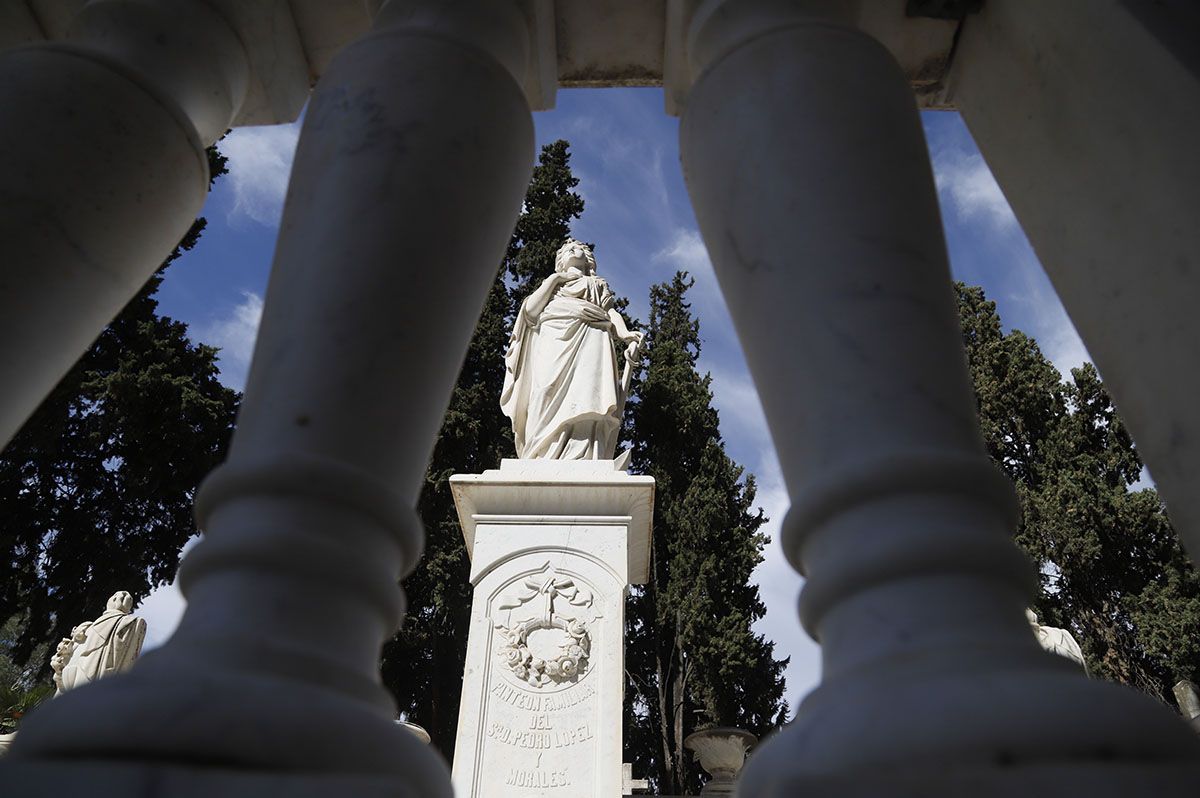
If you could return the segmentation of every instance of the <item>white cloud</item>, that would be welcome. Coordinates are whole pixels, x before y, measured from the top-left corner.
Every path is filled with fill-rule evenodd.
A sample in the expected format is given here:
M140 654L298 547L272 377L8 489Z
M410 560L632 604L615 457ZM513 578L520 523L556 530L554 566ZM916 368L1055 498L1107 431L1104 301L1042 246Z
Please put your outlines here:
M962 220L981 219L1001 230L1019 227L1017 221L1004 195L981 155L977 153L966 153L950 148L941 148L932 154L935 179L943 208L951 208Z
M773 471L779 471L776 456L759 396L744 362L713 362L704 357L701 367L707 369L712 378L713 403L719 412L722 436L739 450L755 452L764 464L773 465Z
M676 209L668 182L668 171L674 168L669 148L645 134L646 126L641 117L641 103L630 95L614 94L601 99L586 112L563 118L556 134L570 140L573 157L571 168L581 184L577 188L585 198L587 211L573 226L575 234L598 244L601 268L620 291L620 285L640 283L647 241L660 241L676 227ZM630 296L635 315L642 310L642 297ZM621 236L612 236L611 230L621 230Z
M648 147L640 139L611 134L599 140L598 154L608 174L624 174L633 190L633 194L625 196L624 201L635 205L648 218L657 220L661 225L673 218L663 168L663 151L657 147Z
M1042 352L1062 374L1064 379L1070 379L1070 370L1092 361L1092 357L1062 304L1037 260L1031 254L1020 267L1019 274L1026 284L1026 291L1012 299L1025 305L1032 322L1028 331L1037 341Z
M675 227L664 246L651 256L651 263L665 268L654 277L659 280L669 280L677 270L686 271L696 281L689 298L701 320L703 328L707 329L711 320L716 320L723 327L730 323L714 270L699 231L683 227Z
M279 224L300 129L300 121L286 125L237 128L220 142L220 149L229 159L229 178L234 194L234 204L227 215L231 224L244 216L260 224L273 227Z
M172 584L162 586L151 592L135 609L135 613L146 621L147 627L144 650L156 648L164 644L174 632L180 621L186 605L176 579ZM200 536L196 535L189 539L182 548L181 556L185 555L200 540Z
M736 342L733 325L706 247L698 230L694 228L676 226L666 240L666 244L651 256L651 264L665 268L654 276L656 280L669 280L676 270L686 271L696 281L688 296L694 313L700 319L702 332L706 340Z
M678 227L674 231L668 244L652 256L653 262L667 262L675 269L685 269L693 274L712 273L712 266L705 246L698 230Z
M1065 379L1070 379L1070 373L1071 369L1080 367L1084 362L1092 362L1091 356L1074 328L1066 318L1064 312L1063 317L1065 324L1050 334L1044 337L1043 347L1046 355L1063 375Z
M987 271L975 276L984 278L985 286L1006 324L1021 329L1036 339L1043 352L1069 380L1069 370L1091 359L1007 201L982 156L964 127L952 141L943 136L933 136L931 155L939 199L944 215L958 225L957 230L970 232L972 251L967 256L972 260L991 261Z
M235 390L243 390L263 311L263 298L253 292L244 291L240 302L231 308L228 314L215 320L200 332L198 337L207 343L220 348L219 364L222 382Z

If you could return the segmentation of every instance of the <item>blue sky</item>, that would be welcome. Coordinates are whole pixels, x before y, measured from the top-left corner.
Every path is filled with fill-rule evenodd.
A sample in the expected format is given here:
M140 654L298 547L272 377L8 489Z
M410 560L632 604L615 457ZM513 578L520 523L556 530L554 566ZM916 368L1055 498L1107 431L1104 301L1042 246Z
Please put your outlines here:
M572 230L576 237L595 243L598 269L619 293L630 298L630 314L645 321L649 286L684 268L697 279L690 298L704 338L700 366L712 374L714 396L729 454L759 478L759 502L768 514L772 542L756 575L769 612L757 628L776 642L778 655L791 657L787 695L793 709L819 679L819 651L799 627L794 608L802 581L785 562L776 534L788 505L776 457L754 389L691 210L679 164L678 121L663 114L663 93L656 89L586 90L560 90L556 110L535 114L538 145L564 138L571 142L572 166L587 208ZM210 223L198 246L170 269L159 293L160 312L188 323L193 338L222 347L222 378L235 389L243 386L261 310L298 125L235 130L220 146L230 159L230 174L219 180L204 211ZM1053 289L958 114L929 111L922 115L935 171L954 278L982 286L998 306L1006 328L1019 328L1036 338L1049 358L1064 372L1089 358ZM184 603L172 585L156 591L140 609L149 622L147 646L160 645L173 630Z

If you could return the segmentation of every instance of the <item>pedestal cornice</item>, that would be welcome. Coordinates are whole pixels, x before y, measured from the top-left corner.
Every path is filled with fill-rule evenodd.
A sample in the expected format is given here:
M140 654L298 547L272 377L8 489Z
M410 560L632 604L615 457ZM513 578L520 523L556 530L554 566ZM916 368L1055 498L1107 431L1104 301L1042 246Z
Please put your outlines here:
M629 529L628 570L630 584L642 584L648 577L654 486L654 478L616 470L614 461L573 461L504 459L500 468L477 474L451 475L450 483L468 554L474 558L476 528L481 523L552 525L567 524L618 524Z

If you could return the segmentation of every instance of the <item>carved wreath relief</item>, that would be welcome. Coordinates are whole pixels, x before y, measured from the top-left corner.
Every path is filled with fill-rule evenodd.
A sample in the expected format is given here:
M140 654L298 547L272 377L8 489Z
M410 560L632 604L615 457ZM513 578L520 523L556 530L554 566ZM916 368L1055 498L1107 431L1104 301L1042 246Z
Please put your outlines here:
M496 654L515 677L534 687L543 687L573 681L586 672L591 648L589 622L593 617L593 593L570 577L559 573L548 564L541 571L530 576L503 596L497 608L502 618L494 624L501 640Z

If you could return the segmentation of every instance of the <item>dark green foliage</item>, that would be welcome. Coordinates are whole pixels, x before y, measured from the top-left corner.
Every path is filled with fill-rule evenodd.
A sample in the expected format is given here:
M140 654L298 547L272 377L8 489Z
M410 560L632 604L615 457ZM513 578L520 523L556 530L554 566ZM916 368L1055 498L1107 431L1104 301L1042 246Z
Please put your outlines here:
M651 582L631 591L627 611L626 757L660 794L689 794L700 788L700 773L682 744L684 737L703 725L736 725L763 735L782 722L786 713L782 672L787 663L773 658L773 644L750 629L766 610L750 577L768 540L759 530L766 518L754 509L755 481L725 454L708 377L695 370L700 350L699 326L684 298L693 281L680 272L670 282L652 286L644 368L632 414L635 469L656 479Z
M16 731L23 716L54 695L55 689L53 683L45 681L39 682L30 687L26 687L24 682L18 679L0 683L0 734L8 734Z
M1175 680L1200 676L1200 580L1179 545L1157 493L1153 489L1131 490L1143 467L1130 436L1091 364L1073 370L1071 381L1065 382L1032 340L1017 330L1004 334L994 307L980 288L957 285L966 348L988 451L1015 481L1023 510L1017 541L1039 566L1043 588L1036 607L1042 622L1070 629L1081 645L1093 675L1133 685L1169 703Z
M501 458L513 456L514 448L510 423L498 406L503 382L503 358L516 309L532 287L553 271L554 254L569 234L571 221L583 212L583 200L573 190L579 181L570 174L568 143L561 140L543 147L527 193L525 203L472 339L445 416L425 478L418 509L427 533L425 553L416 570L403 582L410 608L402 631L384 647L382 663L383 678L403 712L430 732L433 743L448 759L453 757L472 592L468 579L469 565L448 481L453 473L475 473L498 467Z
M198 482L221 460L232 430L239 395L217 382L217 349L189 342L186 325L159 315L154 297L166 267L197 242L206 221L200 217L160 269L103 332L55 388L0 456L0 546L6 569L0 579L0 619L16 619L3 640L6 655L21 667L44 676L48 667L46 644L54 644L75 624L99 614L113 591L128 590L137 602L158 585L173 581L183 543L196 532L191 504ZM224 172L225 159L212 147L208 153L213 177Z
M1028 486L1036 486L1040 477L1038 444L1045 440L1063 414L1064 390L1059 373L1040 351L1035 341L1015 330L1004 336L995 305L984 297L982 289L968 287L958 284L960 316L972 379L976 388L981 426L989 453L1015 481Z
M30 669L19 667L10 657L11 645L21 630L21 619L14 616L0 627L0 735L16 731L23 716L44 701L53 696L56 688L49 677L38 678ZM48 662L51 647L48 642L37 646L30 659L34 663Z
M570 234L570 221L579 218L584 209L584 200L574 190L579 181L570 171L567 141L559 140L542 148L539 164L534 171L522 211L515 227L502 268L511 279L509 320L522 300L543 280L553 272L555 254Z

